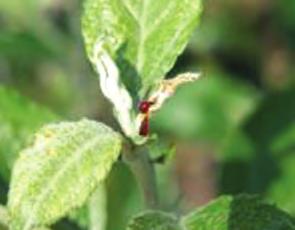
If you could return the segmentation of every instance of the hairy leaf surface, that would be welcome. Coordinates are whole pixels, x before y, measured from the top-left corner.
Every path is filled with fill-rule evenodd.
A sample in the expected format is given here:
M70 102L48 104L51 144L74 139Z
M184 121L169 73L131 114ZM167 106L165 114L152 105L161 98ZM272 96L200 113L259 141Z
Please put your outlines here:
M175 230L181 230L181 229L175 217L174 217L169 214L159 211L147 211L133 218L130 222L127 228L127 230Z
M237 230L235 229L244 230L290 230L295 229L294 220L292 217L272 205L266 204L256 197L243 195L235 197L225 196L219 198L203 208L200 209L183 218L182 222L187 230Z
M9 195L9 209L12 220L12 225L14 230L22 229L28 230L41 225L48 225L67 214L71 209L82 206L89 196L101 181L106 177L119 154L121 146L121 139L119 135L103 124L84 119L78 122L64 122L56 124L51 124L44 127L37 133L35 138L31 145L26 149L22 151L13 172Z

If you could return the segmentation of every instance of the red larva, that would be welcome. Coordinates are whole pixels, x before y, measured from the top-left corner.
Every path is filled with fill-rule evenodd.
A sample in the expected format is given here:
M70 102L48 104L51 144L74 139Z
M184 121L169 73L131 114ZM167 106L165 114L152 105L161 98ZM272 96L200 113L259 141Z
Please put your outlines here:
M140 112L143 113L148 113L150 108L150 107L153 103L149 101L142 101L140 102L138 107Z
M150 107L153 103L149 101L141 101L139 104L138 108L141 113L145 114L145 115L142 122L140 126L139 135L143 136L147 136L149 132L149 111Z
M148 136L149 130L149 117L150 116L146 115L143 120L140 126L139 135L144 136Z

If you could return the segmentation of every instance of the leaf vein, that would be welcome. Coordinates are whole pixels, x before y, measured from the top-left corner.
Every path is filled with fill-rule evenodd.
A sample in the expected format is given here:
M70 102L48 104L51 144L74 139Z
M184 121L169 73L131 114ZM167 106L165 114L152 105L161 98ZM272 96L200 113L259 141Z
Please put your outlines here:
M122 0L122 4L123 6L126 10L131 16L136 23L138 24L138 18L136 14L134 9L132 9L130 5L125 1L127 0Z
M151 29L146 32L146 39L156 30L157 30L159 26L163 23L164 19L168 17L167 16L172 12L172 13L176 13L172 11L172 10L175 5L176 1L169 1L170 5L169 3L168 5L165 9L158 17L155 21L155 22L151 27Z

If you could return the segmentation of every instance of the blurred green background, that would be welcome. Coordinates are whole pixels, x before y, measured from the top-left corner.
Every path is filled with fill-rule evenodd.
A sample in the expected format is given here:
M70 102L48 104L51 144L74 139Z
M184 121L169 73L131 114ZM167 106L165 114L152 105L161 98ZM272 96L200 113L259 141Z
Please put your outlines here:
M159 135L151 147L154 158L167 153L165 163L157 166L159 188L165 210L182 213L207 202L221 194L258 193L271 202L295 215L295 42L295 0L239 0L206 0L204 4L204 10L200 26L195 32L186 50L178 59L168 78L185 71L201 71L203 76L201 80L193 84L181 87L173 98L169 100L162 110L152 117L152 132ZM118 126L113 118L110 104L100 93L97 77L87 60L80 31L80 17L82 9L82 1L42 0L0 0L0 203L6 204L10 171L18 152L30 138L30 135L44 123L64 119L78 119L84 116L102 121L118 130ZM123 163L118 162L107 181L107 196L108 230L122 229L131 215L143 209L142 201L133 177L130 172ZM53 229L85 229L87 222L87 213L80 211L78 217L66 218L55 225Z

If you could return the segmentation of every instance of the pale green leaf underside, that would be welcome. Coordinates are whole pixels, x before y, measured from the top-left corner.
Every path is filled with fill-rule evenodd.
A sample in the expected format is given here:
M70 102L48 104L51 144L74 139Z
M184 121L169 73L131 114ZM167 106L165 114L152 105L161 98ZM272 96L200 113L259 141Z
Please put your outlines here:
M181 230L181 229L176 218L169 214L159 211L147 211L133 218L128 225L127 230Z
M48 225L65 215L71 210L84 204L90 194L96 187L106 176L110 170L112 165L117 158L119 154L121 146L121 137L105 125L85 119L78 122L64 122L56 124L51 124L44 127L37 133L34 141L28 148L21 152L20 157L16 163L13 173L10 188L8 205L12 221L13 230L28 230L35 226Z
M201 0L99 0L86 0L84 16L82 22L83 33L85 40L88 55L92 58L95 43L102 40L105 42L105 46L117 61L121 70L122 76L129 90L133 90L139 86L137 77L140 75L144 90L155 83L153 82L164 76L170 69L174 63L178 55L182 52L186 45L192 32L198 23L201 10Z
M219 198L203 208L200 209L183 218L182 223L186 230L261 230L291 230L295 229L294 220L292 217L272 205L266 204L256 197L243 195L235 197L225 196Z
M9 176L14 162L17 157L20 150L24 145L28 137L32 134L45 123L58 120L57 116L56 116L45 108L37 105L10 89L8 89L0 85L0 163L1 161L0 173L3 178L8 181Z

